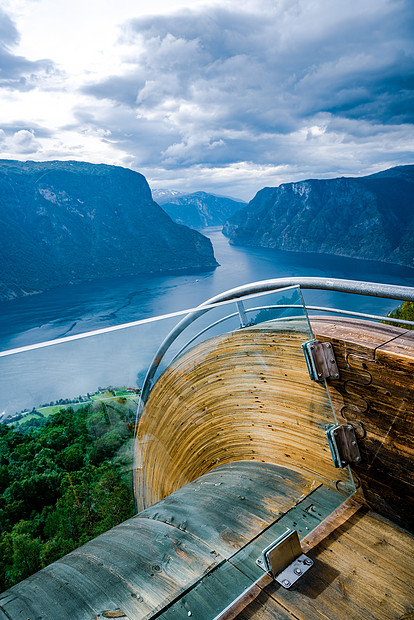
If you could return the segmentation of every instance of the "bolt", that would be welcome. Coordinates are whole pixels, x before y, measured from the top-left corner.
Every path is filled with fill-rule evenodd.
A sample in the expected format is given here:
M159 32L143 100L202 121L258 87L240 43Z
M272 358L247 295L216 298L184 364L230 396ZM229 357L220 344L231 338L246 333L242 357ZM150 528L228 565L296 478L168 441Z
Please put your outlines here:
M319 372L318 375L318 377L322 377L322 373Z
M339 374L335 373L337 374L334 374L334 378L337 378L335 379L339 378Z
M353 426L350 424L348 424L347 427L348 430L351 431L353 430Z
M313 561L309 558L305 558L303 562L304 564L309 566L313 564Z
M356 446L357 445L356 441L352 441L351 444L352 446Z
M294 572L296 575L300 575L302 574L302 570L300 568L296 568L295 570L294 568Z
M345 460L341 460L341 463L344 467L346 465L346 461Z
M290 587L291 583L287 580L283 580L282 582L283 586L287 587L286 588Z
M326 343L326 347L329 348L331 346L330 343Z
M361 456L360 458L359 456L355 458L355 462L360 462L361 460Z
M330 363L334 363L335 362L334 358L331 358L330 361Z
M188 611L187 616L190 617L192 616L192 612L190 611Z
M312 344L310 348L311 348L312 351L314 348L314 347Z
M336 438L338 435L338 431L334 431L333 433Z

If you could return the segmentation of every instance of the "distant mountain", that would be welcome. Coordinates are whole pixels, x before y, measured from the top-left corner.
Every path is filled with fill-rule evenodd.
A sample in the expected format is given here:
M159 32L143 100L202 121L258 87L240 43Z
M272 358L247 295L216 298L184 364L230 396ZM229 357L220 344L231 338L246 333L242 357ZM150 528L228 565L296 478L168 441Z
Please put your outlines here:
M24 162L0 160L0 299L3 300L77 282L112 277L149 273L208 270L217 266L210 240L194 230L176 224L152 199L148 184L141 174L121 167L75 162Z
M160 189L152 189L152 197L154 201L161 206L165 203L169 202L174 199L183 196L187 193L178 190Z
M247 206L229 218L223 230L233 244L274 248L282 250L331 254L364 259L382 261L414 267L414 165L396 167L373 175L357 178L339 178L328 180L312 180L283 184L276 188L263 188Z
M246 205L247 203L227 197L215 195L200 191L190 194L171 196L168 201L158 202L171 218L178 223L197 229L203 228L209 226L221 226L235 212ZM161 196L162 201L165 196Z

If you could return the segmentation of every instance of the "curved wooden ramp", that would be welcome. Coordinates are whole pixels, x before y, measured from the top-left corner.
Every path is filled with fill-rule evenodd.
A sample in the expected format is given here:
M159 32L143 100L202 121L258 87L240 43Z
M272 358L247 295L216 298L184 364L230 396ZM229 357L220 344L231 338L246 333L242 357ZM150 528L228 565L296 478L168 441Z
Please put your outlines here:
M315 485L342 486L345 494L349 491L347 470L335 470L324 432L324 425L335 422L326 389L310 379L301 346L310 337L303 329L295 330L295 322L280 323L280 321L264 323L210 339L186 352L161 375L151 392L138 427L137 439L136 496L139 508L145 508L220 464L244 460L276 464L311 477Z
M413 537L383 518L356 505L338 514L328 525L322 523L319 537L308 533L335 509L342 500L337 492L320 487L310 492L313 480L271 464L240 462L218 467L143 512L92 541L0 595L0 620L101 620L105 618L183 620L188 617L211 620L229 606L231 610L222 617L261 620L275 618L297 620L367 618L378 620L410 618L414 596ZM293 590L284 590L259 568L255 561L263 549L287 529L295 528L300 534L315 565Z
M157 504L74 551L0 595L0 620L81 620L110 617L125 617L135 620L152 617L156 612L164 608L226 559L230 557L308 495L312 488L312 480L295 473L264 463L238 463L219 467ZM336 498L324 500L335 504ZM244 576L245 585L249 585L250 580Z

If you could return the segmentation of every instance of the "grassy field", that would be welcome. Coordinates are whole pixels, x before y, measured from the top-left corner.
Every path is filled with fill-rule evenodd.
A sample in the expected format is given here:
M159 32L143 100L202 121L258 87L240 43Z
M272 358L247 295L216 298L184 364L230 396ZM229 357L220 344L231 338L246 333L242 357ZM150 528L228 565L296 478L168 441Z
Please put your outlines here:
M76 400L72 402L35 408L37 413L31 411L24 414L22 416L19 420L10 420L7 424L12 424L17 426L32 419L43 417L47 418L51 415L65 409L71 408L75 411L91 402L110 401L116 401L120 399L133 400L138 398L138 394L134 391L125 387L119 387L117 388L102 390L91 395L90 400L80 401Z

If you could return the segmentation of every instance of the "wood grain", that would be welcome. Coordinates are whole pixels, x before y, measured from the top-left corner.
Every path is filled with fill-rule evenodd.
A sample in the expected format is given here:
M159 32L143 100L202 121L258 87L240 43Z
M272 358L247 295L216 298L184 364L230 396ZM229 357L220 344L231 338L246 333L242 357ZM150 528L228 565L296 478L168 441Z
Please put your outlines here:
M388 518L410 530L414 530L414 354L414 333L382 324L338 318L333 327L331 319L313 319L312 324L317 337L323 341L328 340L332 341L340 372L340 379L329 383L329 389L339 418L353 424L357 432L362 459L360 464L352 466L353 474L359 481L358 499Z
M279 329L270 322L256 327L248 328L211 339L193 348L178 359L157 381L148 399L137 433L137 466L135 479L137 501L140 509L150 505L220 464L243 460L261 461L280 465L311 477L316 485L335 486L338 482L347 480L347 472L334 469L323 427L334 420L329 401L324 387L310 380L301 347L302 343L310 337L307 333Z

